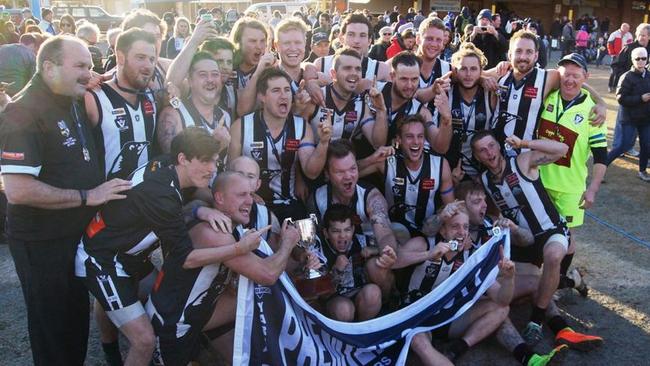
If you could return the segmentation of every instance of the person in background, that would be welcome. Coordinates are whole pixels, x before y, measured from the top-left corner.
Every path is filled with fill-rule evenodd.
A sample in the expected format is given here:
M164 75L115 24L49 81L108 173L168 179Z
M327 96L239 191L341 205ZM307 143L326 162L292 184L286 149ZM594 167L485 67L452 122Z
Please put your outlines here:
M43 8L42 11L42 19L40 23L38 25L43 32L45 33L46 32L52 35L56 35L56 32L53 25L53 13L51 9L47 8Z
M386 51L385 59L390 59L399 53L403 51L412 51L415 46L416 42L415 31L412 23L408 23L399 27L398 34L391 40L391 44Z
M162 19L166 26L166 32L163 37L162 42L163 47L161 47L160 52L160 57L168 58L172 58L167 55L167 43L172 36L173 38L175 21L174 18L174 14L171 12L164 12Z
M72 15L68 14L64 14L63 16L62 14L59 24L59 34L64 34L75 35L77 29L74 17Z
M607 49L605 40L601 35L597 40L597 49L596 64L596 68L599 68L602 63L604 58L607 54Z
M15 24L11 21L8 21L4 23L4 24L0 29L0 36L5 38L4 39L6 44L9 44L18 43L20 37L18 33L16 32L16 28Z
M535 23L528 23L525 29L531 32L537 36L538 43L539 47L537 64L538 64L540 68L546 68L548 60L548 48L546 44L545 44L540 36L539 31L539 24Z
M330 43L328 36L325 32L317 32L312 35L311 51L305 61L312 63L319 57L323 57L329 55Z
M100 74L104 74L103 61L103 55L100 49L96 46L100 33L98 26L89 22L85 22L79 26L76 32L76 36L86 43L90 52L92 56L93 66L92 70Z
M173 36L167 41L166 48L166 54L168 59L174 59L180 52L189 38L191 34L190 23L188 19L184 17L178 17L175 22L173 30Z
M575 32L571 21L566 21L562 29L562 34L561 38L562 42L562 57L572 52L573 47L575 43Z
M650 182L650 176L646 171L648 159L648 145L650 141L650 99L650 75L646 68L648 61L648 50L644 47L638 47L631 51L632 68L622 75L617 90L616 94L620 107L618 111L613 146L607 157L607 165L611 164L618 157L633 146L638 131L640 147L638 178L646 182Z
M5 92L9 97L13 96L25 87L34 74L36 65L36 55L40 45L45 39L41 34L35 33L27 33L20 36L19 43L0 46L0 81L9 84L5 86Z
M109 47L108 49L106 62L104 64L104 68L105 72L112 70L117 65L116 61L115 48L117 37L121 32L121 29L117 28L113 28L107 31L106 38L108 42Z
M496 66L498 62L505 60L505 56L508 46L504 36L499 33L492 22L492 12L488 9L484 9L479 12L476 23L477 24L473 29L469 37L469 41L475 44L475 46L483 52L488 61L486 68L491 68Z
M282 19L282 15L279 10L274 10L272 19L269 21L269 25L274 29L277 25Z
M612 70L610 75L608 84L609 92L613 93L618 83L618 78L620 74L618 73L617 66L619 55L626 45L633 42L633 37L629 31L630 27L628 23L622 23L619 29L616 30L610 34L607 40L607 50L612 59L610 64Z
M586 50L589 44L589 34L586 29L588 29L586 25L582 25L580 29L576 33L575 37L576 47L576 52L587 59Z
M393 34L391 26L385 26L380 29L379 33L379 37L376 42L371 48L369 52L368 57L374 59L378 61L387 61L387 50L391 45L391 38Z
M21 13L22 17L22 21L20 25L19 26L19 33L22 34L26 33L27 26L31 24L38 24L38 20L34 17L30 9L28 8L24 8Z

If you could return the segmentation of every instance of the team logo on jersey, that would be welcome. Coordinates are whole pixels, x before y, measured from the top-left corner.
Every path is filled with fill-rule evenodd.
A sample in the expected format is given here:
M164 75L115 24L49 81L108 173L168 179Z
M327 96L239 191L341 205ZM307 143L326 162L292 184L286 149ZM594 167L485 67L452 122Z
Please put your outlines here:
M117 108L112 110L112 115L118 116L122 116L126 115L126 110L123 108Z
M68 137L70 136L70 131L66 123L62 120L58 122L57 121L57 126L59 127L61 135L67 138Z
M251 155L253 159L257 161L261 161L262 159L262 150L260 149L254 149L252 150L251 151Z
M529 86L524 88L524 97L532 99L536 98L538 94L538 88L531 86Z
M258 298L258 299L262 299L265 295L270 294L271 294L271 291L269 287L263 286L256 286L254 290L255 294Z
M574 118L574 123L577 125L581 123L584 119L584 117L580 114L576 114Z
M125 131L129 129L129 127L126 120L126 116L124 115L119 115L115 117L115 124L119 131L121 132Z
M295 139L287 139L286 143L285 144L285 150L288 151L296 151L299 149L300 141L301 140Z
M434 277L438 272L440 267L440 263L431 262L426 266L425 271L425 276L428 277Z
M148 100L144 100L146 101L143 101L143 112L145 116L150 116L154 114L154 107L152 102Z
M549 112L553 112L554 108L554 105L550 104L548 106L547 104L546 111Z
M428 191L434 189L435 185L435 179L431 178L426 178L428 179L422 179L421 182L420 189Z

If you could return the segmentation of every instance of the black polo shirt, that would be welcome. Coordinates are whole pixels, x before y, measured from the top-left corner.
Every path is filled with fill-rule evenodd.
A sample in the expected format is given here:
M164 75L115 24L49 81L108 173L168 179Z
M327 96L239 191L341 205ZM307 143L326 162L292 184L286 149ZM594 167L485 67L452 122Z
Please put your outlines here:
M14 102L10 103L0 117L0 164L2 174L27 174L46 184L63 189L91 189L102 183L103 178L91 131L83 105L83 100L78 103L77 114L80 121L80 126L74 121L73 98L54 94L37 73ZM57 239L81 234L97 208L88 207L51 210L21 205L8 204L6 229L11 238L31 241ZM82 145L88 150L88 162L85 158Z

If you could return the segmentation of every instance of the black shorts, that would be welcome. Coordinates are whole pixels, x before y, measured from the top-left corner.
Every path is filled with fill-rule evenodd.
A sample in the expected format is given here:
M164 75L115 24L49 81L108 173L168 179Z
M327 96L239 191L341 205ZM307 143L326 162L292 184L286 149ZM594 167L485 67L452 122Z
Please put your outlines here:
M522 247L511 245L511 260L517 262L530 263L535 265L540 268L543 263L544 253L543 255L544 247L550 238L554 235L562 235L566 237L568 242L570 242L570 232L565 224L561 224L555 228L543 232L535 236L534 244L530 246Z
M200 351L200 341L201 331L191 327L186 334L179 338L174 334L165 335L164 332L156 335L156 346L154 352L153 361L155 365L161 365L184 366L197 358Z
M87 288L99 302L105 311L113 311L125 308L139 301L138 292L139 282L153 271L153 266L146 256L141 256L126 258L122 256L120 261L110 261L99 258L88 257L84 257L85 251L80 247L77 253L76 274L83 282Z

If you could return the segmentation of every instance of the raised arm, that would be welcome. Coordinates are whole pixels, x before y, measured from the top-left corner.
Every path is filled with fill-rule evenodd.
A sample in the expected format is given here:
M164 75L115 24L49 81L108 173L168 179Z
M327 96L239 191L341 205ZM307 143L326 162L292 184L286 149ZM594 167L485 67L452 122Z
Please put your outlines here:
M319 143L314 148L313 132L311 127L305 121L305 135L300 144L299 151L298 151L301 167L305 175L311 179L316 179L324 169L329 142L331 137L332 127L331 123L328 118L319 123L318 130Z
M185 45L177 56L171 63L167 71L166 77L166 81L178 86L182 85L189 71L192 58L199 48L200 46L206 39L219 37L219 35L211 21L207 20L201 20L197 25L186 45Z
M527 177L535 180L538 176L538 167L542 165L553 163L567 154L568 148L566 144L556 141L547 139L527 140L520 140L517 136L513 135L505 139L507 143L516 149L527 148L531 150L524 152L517 156L517 162Z

